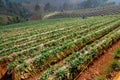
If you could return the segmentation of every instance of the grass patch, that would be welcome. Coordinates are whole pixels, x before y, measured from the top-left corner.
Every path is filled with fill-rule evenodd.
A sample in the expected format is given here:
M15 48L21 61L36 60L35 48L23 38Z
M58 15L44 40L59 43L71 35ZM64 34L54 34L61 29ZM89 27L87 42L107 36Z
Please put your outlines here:
M111 68L116 71L120 70L120 62L115 60L110 64L110 66Z
M105 69L106 78L111 78L111 74L110 73L114 70L110 67L109 67Z
M97 78L97 80L105 80L105 76L101 75L100 74Z
M113 56L115 60L116 59L120 59L120 48L118 48Z

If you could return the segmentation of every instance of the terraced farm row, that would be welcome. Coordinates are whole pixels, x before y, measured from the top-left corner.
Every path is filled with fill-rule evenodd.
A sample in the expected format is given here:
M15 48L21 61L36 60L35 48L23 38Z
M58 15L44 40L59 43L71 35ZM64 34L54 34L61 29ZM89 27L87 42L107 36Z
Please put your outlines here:
M30 23L23 23L10 28L9 29L7 25L3 27L5 28L0 30L2 34L0 37L1 38L0 43L0 78L6 77L10 75L5 75L6 73L10 73L13 75L11 76L13 80L31 80L29 79L36 80L48 80L46 79L53 80L73 80L82 70L86 66L95 58L99 56L102 52L103 50L107 48L119 39L120 39L120 21L118 17L110 16L106 16L104 17L93 17L85 19L74 18L70 19L66 19L60 20L62 19L54 20L49 20L44 22L44 20L41 25L40 22L33 22L33 23L32 27ZM24 25L26 27L20 27ZM6 33L8 32L9 34ZM6 35L3 34L5 33Z
M54 19L57 18L55 19L60 18L72 18L79 17L83 16L83 15L88 17L93 16L98 16L102 14L109 15L120 14L120 5L111 5L107 6L94 8L81 9L75 10L69 10L61 12L54 12L49 14L43 17L46 19Z

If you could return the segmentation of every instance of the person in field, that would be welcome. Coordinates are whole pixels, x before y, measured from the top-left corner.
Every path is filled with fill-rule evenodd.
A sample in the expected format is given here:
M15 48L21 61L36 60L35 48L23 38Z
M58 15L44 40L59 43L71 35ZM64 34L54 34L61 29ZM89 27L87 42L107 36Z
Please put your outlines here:
M104 14L103 12L101 15L102 17L106 15Z
M84 15L80 17L83 19L86 19L86 16Z

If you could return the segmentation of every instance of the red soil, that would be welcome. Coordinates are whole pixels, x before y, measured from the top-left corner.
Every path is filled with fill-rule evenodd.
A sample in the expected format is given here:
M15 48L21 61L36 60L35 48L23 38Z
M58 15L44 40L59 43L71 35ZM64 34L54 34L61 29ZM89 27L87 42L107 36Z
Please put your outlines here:
M5 63L0 63L0 80L2 78L7 71L7 65L6 67L7 62Z
M112 45L112 47L105 51L104 52L104 53L101 57L94 61L95 62L91 65L85 70L83 70L85 71L80 74L79 73L79 77L75 80L96 80L96 77L100 75L104 75L105 74L104 69L105 71L105 67L106 69L113 60L112 55L118 47L119 49L120 47L120 39L119 41ZM112 75L113 77L117 74L116 73ZM107 79L105 80L109 80L111 79Z
M88 67L85 71L81 73L79 77L78 76L77 80L96 80L96 76L102 75L105 74L104 71L106 67L108 67L109 64L111 64L109 63L113 61L112 55L119 46L120 48L120 40L114 44L113 45L112 47L105 51L104 50L105 55L104 53L101 57L94 61L94 63ZM6 73L7 69L6 64L8 63L4 63L4 65L2 62L2 67L0 67L0 78ZM34 76L26 80L36 80L39 76L40 78L40 74L41 76L44 72L45 71L41 72L41 73ZM58 63L59 64L60 64L64 61L63 60ZM113 77L115 77L116 73L115 74L114 72Z
M105 53L105 54L101 56L98 60L95 60L92 66L91 66L87 69L79 76L78 80L96 80L96 76L100 75L105 74L104 72L105 68L109 65L111 61L113 61L112 55L119 46L120 48L120 41L116 42L118 43L113 44L113 46L109 49L103 52ZM41 72L40 74L34 75L33 77L26 79L29 80L35 80L41 76L44 72L45 71ZM63 63L64 59L59 62L56 64L60 64Z
M25 80L35 80L41 76L44 72L44 71L36 75L34 75L34 76L27 79Z

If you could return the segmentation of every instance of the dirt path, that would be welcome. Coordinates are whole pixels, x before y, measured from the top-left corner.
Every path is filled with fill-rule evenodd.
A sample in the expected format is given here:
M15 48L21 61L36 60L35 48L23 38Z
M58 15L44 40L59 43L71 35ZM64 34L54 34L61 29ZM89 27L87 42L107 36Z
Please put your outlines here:
M104 73L105 68L108 67L109 63L113 61L112 55L119 46L120 48L120 40L114 44L113 45L112 47L105 51L103 52L106 53L99 58L100 59L95 60L93 64L89 67L81 74L77 80L96 80L96 76L103 75Z
M35 80L41 76L44 72L44 71L40 73L35 75L34 76L27 79L25 80Z

